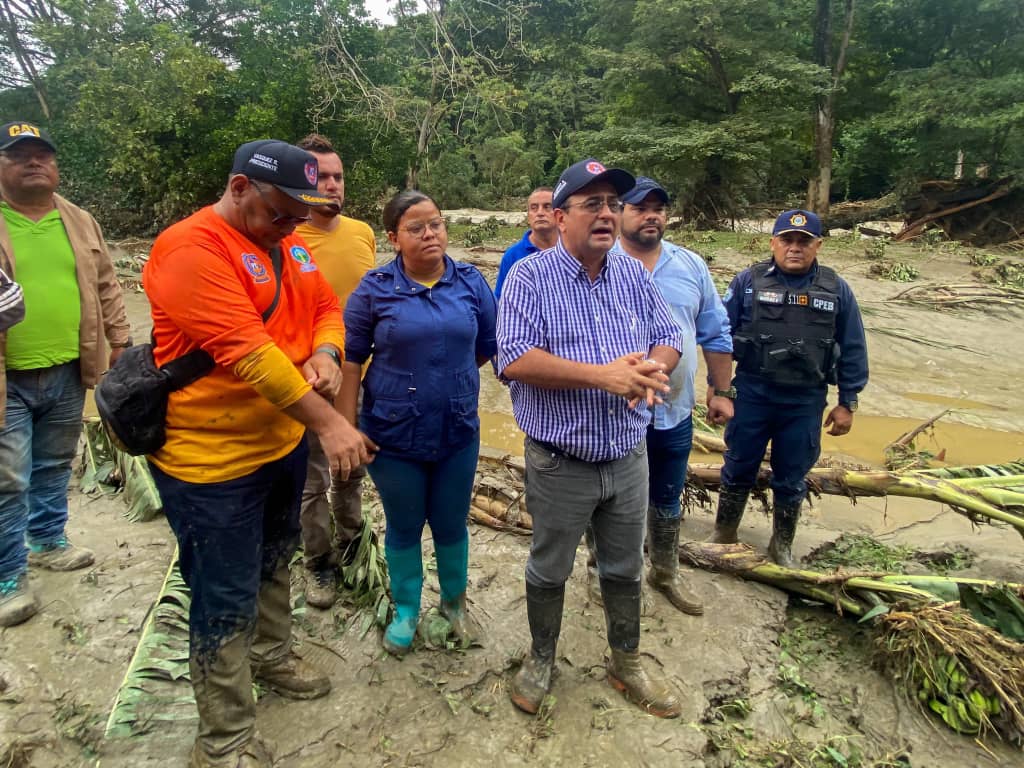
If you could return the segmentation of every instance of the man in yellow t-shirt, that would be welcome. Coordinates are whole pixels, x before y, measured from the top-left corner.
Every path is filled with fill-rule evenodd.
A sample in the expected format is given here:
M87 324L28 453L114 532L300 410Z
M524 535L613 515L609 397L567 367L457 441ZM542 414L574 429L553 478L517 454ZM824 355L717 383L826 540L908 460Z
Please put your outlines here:
M337 590L337 568L339 560L354 555L355 549L351 545L362 527L361 482L366 473L365 466L354 469L346 480L331 474L315 433L308 433L309 455L306 483L302 494L301 517L307 604L326 609L333 605ZM374 266L376 247L373 231L367 224L340 214L344 201L344 167L341 159L328 138L312 134L298 142L298 146L316 156L319 166L318 193L332 201L331 205L311 208L311 221L296 230L308 244L317 265L337 296L343 313L347 300L366 272ZM335 531L332 537L332 517Z

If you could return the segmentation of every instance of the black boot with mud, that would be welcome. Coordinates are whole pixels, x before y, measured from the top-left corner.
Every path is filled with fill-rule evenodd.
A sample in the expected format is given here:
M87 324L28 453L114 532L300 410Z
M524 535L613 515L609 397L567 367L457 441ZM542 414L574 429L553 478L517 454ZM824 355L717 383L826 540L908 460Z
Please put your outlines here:
M533 586L527 582L526 587L528 617L532 639L531 650L513 678L510 688L510 700L519 709L529 714L535 714L550 691L555 659L555 651L561 626L565 591L565 587L548 588Z
M643 667L638 650L640 629L640 582L627 582L602 578L601 585L604 596L608 638L611 653L607 665L607 678L612 687L621 692L631 701L652 715L663 718L679 717L681 713L680 701L664 681L651 677Z
M801 501L784 505L775 504L773 512L773 533L768 546L768 556L777 564L783 567L792 568L796 565L791 551L795 535L796 528L800 513Z
M731 486L722 486L719 493L719 498L714 531L705 543L724 544L733 544L738 543L738 528L744 512L750 493L750 489Z
M651 565L647 578L649 584L667 597L671 604L683 613L696 616L704 615L704 608L702 602L685 584L679 573L679 543L680 519L659 516L657 508L651 506L648 510L648 543Z

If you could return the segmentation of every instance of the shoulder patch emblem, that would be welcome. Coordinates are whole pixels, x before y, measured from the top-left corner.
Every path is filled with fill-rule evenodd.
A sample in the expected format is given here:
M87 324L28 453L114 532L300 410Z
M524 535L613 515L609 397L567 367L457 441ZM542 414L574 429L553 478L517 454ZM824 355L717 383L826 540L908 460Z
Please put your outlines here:
M300 271L306 272L317 271L317 266L313 261L308 251L303 247L299 245L293 245L290 249L291 256L300 266Z
M265 283L270 281L270 277L263 262L256 254L250 253L244 253L241 257L242 262L249 274L252 276L254 283L259 284Z

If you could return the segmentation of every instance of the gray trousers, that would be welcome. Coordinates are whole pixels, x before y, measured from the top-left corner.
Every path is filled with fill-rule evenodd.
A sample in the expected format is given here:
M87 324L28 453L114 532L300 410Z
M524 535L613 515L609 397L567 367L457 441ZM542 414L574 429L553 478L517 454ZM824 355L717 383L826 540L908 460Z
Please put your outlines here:
M527 438L525 446L526 486L526 505L533 519L532 545L526 567L526 582L538 587L553 588L564 585L572 571L577 547L588 525L593 526L600 577L622 581L639 581L643 571L643 549L648 501L648 472L645 441L641 441L629 454L617 460L595 463L581 461L553 453Z
M365 465L354 469L347 480L331 476L328 460L315 433L308 430L306 434L309 450L306 482L302 492L300 517L305 567L312 569L321 569L338 565L340 554L357 535L362 527L361 483L366 474Z

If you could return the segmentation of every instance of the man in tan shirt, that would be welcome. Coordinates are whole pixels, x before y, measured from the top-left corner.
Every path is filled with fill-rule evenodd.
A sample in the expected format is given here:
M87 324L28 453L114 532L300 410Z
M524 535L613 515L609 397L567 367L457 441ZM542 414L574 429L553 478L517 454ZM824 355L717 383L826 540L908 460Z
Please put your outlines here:
M347 480L331 476L315 435L307 433L310 450L306 482L302 497L301 520L306 576L306 601L312 606L325 609L333 605L336 597L338 564L356 554L350 546L362 527L361 483L366 473L365 466L353 470ZM374 266L376 247L373 231L367 224L341 214L344 203L344 167L340 157L328 139L317 134L312 134L298 142L298 146L313 154L319 163L318 193L334 201L334 205L311 208L312 220L295 230L306 241L320 270L336 293L343 313L346 301L366 272Z
M131 344L123 299L99 226L91 215L56 194L60 179L54 142L43 129L24 121L0 125L0 268L23 286L26 314L23 321L0 334L0 628L20 624L39 611L39 603L28 587L27 566L67 572L89 566L95 558L90 550L70 544L65 532L68 515L67 490L80 434L85 389L95 385L100 374Z

